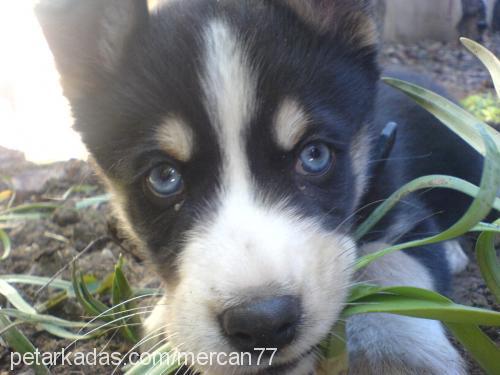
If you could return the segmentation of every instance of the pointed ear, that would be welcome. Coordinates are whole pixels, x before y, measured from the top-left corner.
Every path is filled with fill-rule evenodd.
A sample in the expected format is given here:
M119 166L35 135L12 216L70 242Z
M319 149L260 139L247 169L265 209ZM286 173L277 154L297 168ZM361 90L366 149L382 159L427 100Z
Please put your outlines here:
M378 43L377 29L374 14L372 0L278 0L288 6L305 22L316 30L319 34L334 34L346 43L354 48L362 49L373 47Z
M69 99L73 100L90 93L96 89L103 74L113 72L118 65L127 42L133 31L140 25L147 22L148 14L147 0L42 0L36 9L36 13L46 38L55 58L58 69L61 75L64 92Z

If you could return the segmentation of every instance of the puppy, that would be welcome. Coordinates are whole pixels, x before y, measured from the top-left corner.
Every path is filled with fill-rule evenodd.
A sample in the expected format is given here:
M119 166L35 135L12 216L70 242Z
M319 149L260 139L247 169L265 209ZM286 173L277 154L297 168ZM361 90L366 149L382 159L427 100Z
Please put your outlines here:
M178 351L197 354L243 352L257 358L256 348L276 348L273 360L241 365L191 362L192 371L207 374L315 374L320 345L338 318L353 282L416 286L447 292L452 271L462 269L467 259L456 242L415 249L385 257L357 275L352 268L357 257L391 244L437 233L459 217L469 199L451 192L433 191L411 197L394 209L360 244L352 240L353 229L376 205L403 184L419 176L435 173L451 174L477 183L481 167L480 157L440 123L399 94L379 83L376 28L368 0L168 0L150 13L145 0L88 0L84 1L47 1L37 11L62 77L63 88L72 105L77 128L96 161L113 197L118 215L135 241L147 250L164 284L165 296L145 325L151 336L162 334ZM380 314L355 317L348 322L348 342L352 374L465 374L464 364L438 322ZM399 123L396 143L381 169L377 144L382 129L390 120ZM396 71L394 75L432 87L430 82Z

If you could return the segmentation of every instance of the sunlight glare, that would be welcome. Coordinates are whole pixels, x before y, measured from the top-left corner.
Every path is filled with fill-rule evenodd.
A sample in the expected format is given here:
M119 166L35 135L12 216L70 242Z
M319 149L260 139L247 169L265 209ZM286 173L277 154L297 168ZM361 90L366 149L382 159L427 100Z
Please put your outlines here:
M2 48L2 56L0 60L0 146L23 151L28 160L41 163L77 158L86 159L86 151L77 133L71 129L72 119L67 101L63 96L53 59L33 11L34 0L0 0L0 44Z

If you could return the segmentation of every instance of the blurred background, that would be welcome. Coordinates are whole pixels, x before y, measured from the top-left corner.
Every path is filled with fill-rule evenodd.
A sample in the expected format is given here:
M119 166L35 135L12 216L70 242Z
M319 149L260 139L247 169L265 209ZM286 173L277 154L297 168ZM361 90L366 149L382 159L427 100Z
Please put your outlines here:
M37 1L31 0L0 0L0 42L2 53L0 61L0 146L7 149L22 151L27 160L39 163L45 163L76 158L83 159L87 156L78 136L71 129L71 114L58 82L58 76L51 56L33 12L33 8ZM481 41L498 53L500 46L500 38L493 33L500 28L500 1L494 0L373 0L376 2L378 23L383 36L384 46L381 59L384 64L411 66L434 76L461 99L474 94L481 94L469 100L472 106L481 107L489 100L486 94L491 89L487 74L481 66L458 45L458 36L463 35ZM150 4L153 8L159 0L151 0Z

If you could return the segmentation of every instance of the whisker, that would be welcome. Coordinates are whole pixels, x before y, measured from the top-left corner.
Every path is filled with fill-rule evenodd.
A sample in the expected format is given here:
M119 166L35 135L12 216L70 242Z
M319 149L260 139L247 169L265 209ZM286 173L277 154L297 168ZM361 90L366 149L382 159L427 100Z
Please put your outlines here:
M131 314L121 317L120 317L109 322L107 322L99 326L84 334L83 337L84 337L88 336L97 331L114 323L121 320L128 319L132 317L141 315L143 313L133 313L135 314ZM77 339L75 340L74 340L69 344L65 347L65 350L69 349L69 347L73 345L78 341L81 339ZM83 328L78 332L81 333L83 329Z
M117 308L133 301L139 299L147 297L154 297L158 295L156 293L152 293L134 297L120 303L107 309L100 314L96 316L88 322L87 322L85 326L81 328L78 332L78 334L82 332L86 327L94 322L100 318L105 314ZM67 349L72 345L76 343L79 340L75 340L69 344L66 348Z
M138 342L125 354L124 358L125 358L129 355L135 350L148 341L165 334L165 327L159 327L147 335ZM116 371L123 361L123 358L118 365L115 368L112 373L113 375L115 371ZM160 331L160 333L156 332Z

